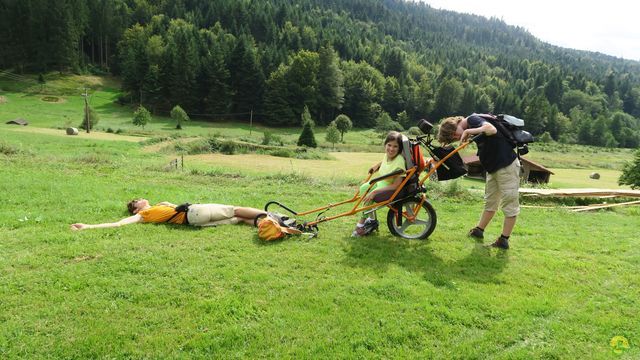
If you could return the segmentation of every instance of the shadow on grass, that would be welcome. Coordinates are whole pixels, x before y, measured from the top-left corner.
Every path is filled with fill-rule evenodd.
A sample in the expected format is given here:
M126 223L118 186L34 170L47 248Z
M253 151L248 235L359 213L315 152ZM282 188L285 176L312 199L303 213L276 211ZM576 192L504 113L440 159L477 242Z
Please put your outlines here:
M350 238L345 240L346 264L350 266L371 268L378 273L385 273L390 265L396 265L412 272L422 273L426 281L438 287L455 287L454 280L461 280L482 283L501 283L497 276L503 271L509 260L508 252L501 250L489 248L480 243L474 243L470 253L461 259L449 262L444 260L433 251L430 241L415 241L385 236L371 236L371 237L355 239Z

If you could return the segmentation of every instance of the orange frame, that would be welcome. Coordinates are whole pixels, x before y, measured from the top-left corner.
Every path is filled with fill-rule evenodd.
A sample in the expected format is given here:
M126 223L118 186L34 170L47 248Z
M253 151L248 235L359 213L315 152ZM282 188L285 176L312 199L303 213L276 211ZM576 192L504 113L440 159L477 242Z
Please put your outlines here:
M358 190L353 197L347 200L315 209L303 212L299 212L294 215L299 216L303 216L330 209L346 204L356 202L351 210L333 216L321 218L311 222L306 223L307 226L314 226L320 223L336 219L341 217L353 215L357 213L373 209L376 210L381 207L386 206L395 201L396 197L417 170L416 165L402 173L392 177L404 176L404 179L388 200L376 203L358 208L364 197L368 193L375 183L369 186L362 196L359 196L360 190ZM470 141L466 141L460 145L451 152L437 162L430 158L427 164L429 170L418 183L421 187L428 178L448 159L469 145ZM423 193L420 201L413 210L413 217L403 212L403 216L412 222L417 216L426 198L425 194ZM371 172L363 182L367 182L372 178ZM390 206L389 207L392 211L397 212L398 210Z

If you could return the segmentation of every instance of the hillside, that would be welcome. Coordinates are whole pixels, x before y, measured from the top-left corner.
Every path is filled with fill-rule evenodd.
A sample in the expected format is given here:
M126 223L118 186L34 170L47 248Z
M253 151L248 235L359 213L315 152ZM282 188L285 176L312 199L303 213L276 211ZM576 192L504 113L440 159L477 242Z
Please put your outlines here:
M528 128L537 136L546 132L556 141L612 147L637 147L640 143L640 63L600 54L560 48L541 42L524 29L510 26L500 20L434 9L425 4L395 0L284 1L178 0L108 0L97 2L76 0L39 1L8 3L0 15L0 67L20 73L52 70L109 72L121 77L125 94L119 101L143 104L156 114L166 113L178 104L193 116L208 119L245 119L251 114L268 125L299 126L302 111L306 105L318 124L327 125L339 112L348 115L357 127L406 128L422 116L435 121L445 116L478 112L509 113L526 119Z

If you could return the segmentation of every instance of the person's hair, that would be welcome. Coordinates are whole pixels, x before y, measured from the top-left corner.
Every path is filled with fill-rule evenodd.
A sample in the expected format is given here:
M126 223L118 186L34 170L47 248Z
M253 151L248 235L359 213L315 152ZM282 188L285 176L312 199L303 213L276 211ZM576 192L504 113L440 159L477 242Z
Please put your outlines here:
M443 145L447 145L457 140L455 136L456 131L459 124L465 118L461 116L455 116L443 119L440 124L437 137L438 142Z
M133 215L135 214L137 209L136 205L137 203L140 199L135 199L128 202L127 207L129 213Z
M401 133L394 131L390 131L392 132L389 132L385 139L384 144L385 146L388 142L394 141L397 143L398 147L398 154L400 154L403 148L402 135Z

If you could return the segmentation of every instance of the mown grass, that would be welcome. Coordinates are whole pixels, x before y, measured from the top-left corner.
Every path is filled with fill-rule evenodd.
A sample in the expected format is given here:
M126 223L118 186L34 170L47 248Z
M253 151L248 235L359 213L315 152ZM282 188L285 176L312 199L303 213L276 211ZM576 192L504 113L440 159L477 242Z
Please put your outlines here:
M302 210L348 198L356 187L348 169L334 169L334 178L285 170L237 169L190 159L185 171L166 171L167 155L144 151L140 144L16 132L0 132L0 141L8 151L0 153L3 180L0 184L0 309L0 358L33 358L440 358L479 359L582 358L607 359L614 356L608 341L615 336L625 336L632 345L620 358L637 358L640 320L637 316L640 254L636 245L639 207L576 214L554 209L524 209L507 252L488 249L464 236L481 211L481 191L473 191L456 198L457 186L446 185L429 190L438 214L438 226L428 241L409 241L392 237L383 225L378 234L357 240L349 237L355 218L342 218L322 225L318 239L294 237L268 244L259 241L253 228L240 225L201 229L187 227L139 224L120 228L70 232L70 222L108 222L125 216L124 202L142 196L155 201L216 202L258 207L274 198ZM498 222L487 229L488 242L500 233Z
M0 78L0 94L4 97L0 107L1 120L5 122L15 118L26 118L32 127L64 129L68 127L78 127L82 121L84 110L84 99L81 95L86 86L89 90L89 103L99 115L99 121L94 131L106 132L108 131L126 135L157 137L181 136L186 137L216 137L223 132L226 137L257 143L263 141L265 131L275 135L284 145L295 146L300 134L300 128L268 128L257 122L250 123L249 118L232 122L195 117L193 121L183 124L183 130L176 130L174 121L167 116L153 116L151 122L143 128L132 125L134 107L118 105L116 101L120 95L119 84L115 79L89 76L62 76L52 73L47 76L47 83L43 90L36 81L37 77L32 77L31 82L15 82ZM337 151L377 151L382 140L373 130L352 131L345 134L345 143L335 145L325 142L325 128L318 126L315 130L316 138L321 147L333 149ZM52 96L58 97L59 102L51 102L42 100Z

